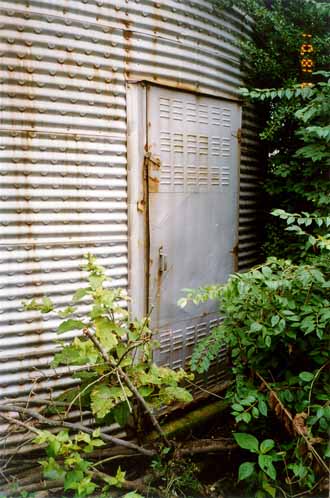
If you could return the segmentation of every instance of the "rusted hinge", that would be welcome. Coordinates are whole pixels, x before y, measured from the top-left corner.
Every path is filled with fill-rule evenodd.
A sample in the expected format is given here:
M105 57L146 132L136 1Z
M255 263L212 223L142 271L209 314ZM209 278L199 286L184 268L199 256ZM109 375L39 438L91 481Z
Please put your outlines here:
M242 138L242 129L240 128L237 130L237 134L236 135L238 143L241 144Z
M160 160L158 157L154 156L153 156L151 152L145 152L144 159L146 165L148 166L149 163L152 163L152 165L155 165L157 169L160 167Z
M148 193L157 193L159 186L159 178L161 163L160 159L158 157L154 156L149 152L146 151L144 161L144 178L148 184Z
M158 179L160 167L161 164L160 159L154 156L150 152L146 152L144 156L143 173L144 187L144 191L143 198L137 202L137 210L142 213L144 213L148 202L148 192L158 192L159 179Z

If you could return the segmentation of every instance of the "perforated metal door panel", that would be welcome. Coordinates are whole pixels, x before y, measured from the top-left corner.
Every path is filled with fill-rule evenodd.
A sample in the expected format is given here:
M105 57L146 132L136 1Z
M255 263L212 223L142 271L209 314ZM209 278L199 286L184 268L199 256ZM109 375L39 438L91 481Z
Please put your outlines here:
M149 266L149 306L153 329L157 331L161 345L156 358L161 364L169 364L175 367L183 365L189 356L196 339L206 335L217 322L217 305L212 301L199 306L189 305L182 310L177 304L184 288L195 288L204 285L224 282L235 269L235 248L237 243L238 221L238 184L239 146L237 133L240 126L240 108L238 103L159 87L149 87L147 95L148 150L152 154L148 164L149 224L150 243Z

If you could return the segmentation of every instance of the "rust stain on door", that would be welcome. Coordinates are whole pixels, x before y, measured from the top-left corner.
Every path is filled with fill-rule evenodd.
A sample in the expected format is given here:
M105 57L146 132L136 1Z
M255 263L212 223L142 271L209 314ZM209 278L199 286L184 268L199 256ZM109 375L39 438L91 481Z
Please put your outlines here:
M161 165L160 159L158 157L154 156L148 151L145 155L145 165L148 182L148 193L159 193L159 185L160 181L159 177L160 173Z

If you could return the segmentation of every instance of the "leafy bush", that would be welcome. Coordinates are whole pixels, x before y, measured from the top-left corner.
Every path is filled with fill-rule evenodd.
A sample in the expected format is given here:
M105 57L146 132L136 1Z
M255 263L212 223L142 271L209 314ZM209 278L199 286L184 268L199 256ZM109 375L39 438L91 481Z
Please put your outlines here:
M329 455L328 444L328 433L330 421L329 386L328 382L330 359L329 347L330 333L330 271L313 264L294 265L291 261L269 258L267 262L246 273L232 275L226 285L212 288L212 298L216 295L220 302L220 311L223 316L223 323L196 347L192 361L193 370L204 372L225 344L230 352L234 384L226 396L231 400L232 413L246 440L255 442L249 447L236 435L237 443L258 456L259 472L253 462L243 464L239 471L239 479L249 479L252 485L259 482L259 489L273 496L281 483L286 483L289 488L312 488L327 467L324 460ZM196 301L207 299L209 292L189 291L187 298ZM271 449L264 441L258 448L255 436L246 433L247 430L264 437L266 441L272 441ZM284 428L279 434L278 426Z
M57 313L63 320L58 328L59 335L81 330L80 335L64 343L52 362L52 366L64 365L79 368L73 375L80 380L79 385L62 394L54 403L53 409L61 419L54 421L28 408L12 407L12 409L33 417L45 424L62 427L60 432L54 433L34 427L29 429L38 434L34 442L46 446L46 457L40 460L45 479L63 480L64 491L73 492L75 497L80 498L91 495L96 489L107 494L112 486L123 487L127 486L125 474L119 467L114 476L99 470L100 462L93 463L88 457L91 452L109 442L123 446L150 458L159 455L156 449L142 446L107 434L106 427L115 422L133 432L139 442L152 427L158 432L160 440L158 444L160 455L164 446L169 450L172 446L163 432L154 414L155 409L175 402L186 403L192 401L192 396L186 388L180 386L180 382L193 377L181 369L174 371L169 368L156 366L152 361L152 349L156 343L148 326L149 318L139 321L133 320L121 303L128 298L121 289L111 288L107 283L104 268L98 265L94 257L88 254L85 269L88 275L88 285L78 289L73 296L72 305ZM96 420L96 429L91 429L84 425L67 422L67 416L73 408L91 411ZM35 300L25 304L26 310L37 310L43 313L52 313L55 307L49 298L43 298L39 303ZM77 305L84 298L88 308L83 318L77 319ZM125 498L139 498L138 493L128 493Z
M288 88L259 90L252 90L242 89L242 95L258 103L268 102L269 108L268 113L269 117L261 135L267 148L266 175L264 186L267 197L265 201L266 208L270 211L274 208L296 213L304 212L300 219L309 214L309 219L326 217L329 213L330 199L329 195L330 187L330 154L329 150L330 136L329 116L330 112L330 72L317 72L318 77L326 79L311 86L303 88L299 85L292 85ZM264 253L279 256L284 252L292 259L298 262L300 256L299 243L293 233L287 234L283 233L283 224L267 216L266 239L264 245ZM320 227L315 225L321 235Z

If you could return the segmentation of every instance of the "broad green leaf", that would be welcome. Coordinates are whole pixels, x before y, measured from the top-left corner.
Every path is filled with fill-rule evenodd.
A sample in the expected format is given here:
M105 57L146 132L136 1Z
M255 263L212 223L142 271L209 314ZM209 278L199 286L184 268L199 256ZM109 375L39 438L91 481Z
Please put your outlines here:
M236 411L240 412L244 411L244 408L240 405L236 403L235 402L232 406L232 409Z
M121 487L121 486L125 480L125 478L126 472L121 471L121 469L119 465L116 475L117 476L110 476L104 479L110 486L114 486Z
M291 469L296 477L303 478L307 475L308 471L308 468L302 463L294 463L288 465L288 468Z
M239 468L238 480L240 481L246 479L252 475L254 471L255 463L253 462L245 462L241 464Z
M324 411L323 407L321 407L317 409L317 413L316 414L317 418L320 418L324 416Z
M143 386L138 389L138 390L141 395L143 398L147 398L154 391L154 387L152 386Z
M40 430L38 435L33 439L33 442L39 444L43 444L47 442L47 443L55 437L54 436L51 432L44 430L42 431Z
M65 478L66 472L55 460L52 456L46 461L40 461L39 463L42 465L43 469L43 475L46 479L55 480L62 480Z
M316 325L313 317L311 316L307 316L301 321L300 325L302 329L306 333L310 333L314 331L316 327Z
M177 401L185 403L189 403L189 402L193 401L193 398L189 391L188 392L185 388L179 387L173 387L169 386L171 387L167 387L161 391L163 395L162 398L163 398L165 403L170 403L173 401Z
M266 402L264 400L260 400L258 404L258 407L259 411L263 416L267 416L268 411L268 407Z
M61 447L61 443L55 438L50 441L49 442L46 451L48 456L56 457L57 455L60 451Z
M93 344L90 340L82 340L76 337L72 343L68 346L65 346L59 353L55 354L54 358L51 364L54 368L61 364L68 365L78 365L93 364L99 361L100 357L98 352Z
M129 407L126 401L124 401L113 408L113 415L116 422L122 427L124 427L127 423L130 412Z
M61 323L57 330L59 334L60 333L63 333L69 331L79 329L77 330L81 330L88 327L87 326L83 321L73 319L69 319Z
M75 308L73 306L69 306L67 307L58 313L58 314L61 318L65 318L71 314L75 312Z
M100 437L101 433L101 431L100 427L99 427L95 429L92 434L93 438L97 438Z
M263 266L261 272L262 270L263 275L267 278L270 278L272 276L272 272L271 268L270 268L267 266Z
M234 437L237 443L241 448L249 450L249 451L257 453L258 451L259 444L257 439L253 435L246 433L233 433Z
M38 311L46 314L52 311L53 311L54 307L53 303L49 297L45 296L41 299L40 303L35 299L30 300L29 302L24 302L23 300L23 305L25 310L29 311L33 310L34 311Z
M305 382L311 382L313 380L314 376L314 374L310 372L304 371L299 374L299 378Z
M63 429L65 430L62 430L55 436L58 441L63 443L64 442L68 442L70 441L70 437L68 431L68 429Z
M77 302L90 293L90 288L81 288L77 290L73 296L72 300L73 302Z
M255 494L255 498L265 498L266 496L266 495L263 490L260 489L259 488Z
M117 470L116 476L116 480L117 478L118 483L123 483L125 481L126 471L122 471L120 465Z
M293 91L290 89L286 89L285 91L285 95L287 99L291 99L293 95Z
M103 283L105 280L105 276L103 275L91 275L88 279L92 290L95 291L102 288Z
M65 491L70 489L75 490L77 489L78 485L79 482L83 479L84 475L84 473L80 470L72 470L67 473L65 477L64 484L64 489Z
M277 315L273 315L271 318L271 323L272 327L275 327L279 321L280 319L281 318Z
M264 480L262 482L262 486L265 491L273 498L275 498L276 494L276 488L270 485L268 481Z
M246 423L249 423L250 422L252 418L250 413L248 412L244 412L246 413L242 413L241 416L242 420Z
M90 496L95 490L98 486L90 480L93 478L90 476L86 476L80 481L79 482L77 488L77 495L75 496L83 497Z
M54 309L54 305L50 298L49 298L46 296L45 295L42 299L41 312L44 313L48 313Z
M114 386L110 387L104 384L96 385L91 394L91 406L93 414L100 418L104 418L116 405L127 399L125 398L132 395L128 388L124 387L125 394L121 387Z
M251 404L255 402L256 399L254 393L253 395L249 395L245 398L241 400L240 401L241 404L246 406L250 406Z
M264 454L271 450L275 445L275 444L274 440L270 439L267 439L263 441L262 442L260 445L260 453L263 454Z
M252 413L253 417L258 418L259 416L259 409L258 411L257 407L254 406L252 409Z
M260 467L271 479L276 480L276 470L273 464L273 457L269 455L265 455L261 454L258 457L258 462Z
M76 441L82 441L86 443L90 443L91 439L91 436L88 434L84 432L79 432L75 437Z
M250 331L252 332L256 332L261 331L263 327L260 323L256 322L253 322L250 327Z
M271 346L272 341L271 336L268 335L266 336L264 341L267 348L270 348Z
M101 317L94 320L95 325L96 335L100 341L102 345L107 351L111 351L118 343L116 335L112 332L114 325L112 321L105 317Z
M100 317L104 314L104 308L99 304L94 304L90 312L90 316L92 320L93 320Z
M291 402L294 400L294 397L291 391L289 390L284 390L282 394L286 401Z

